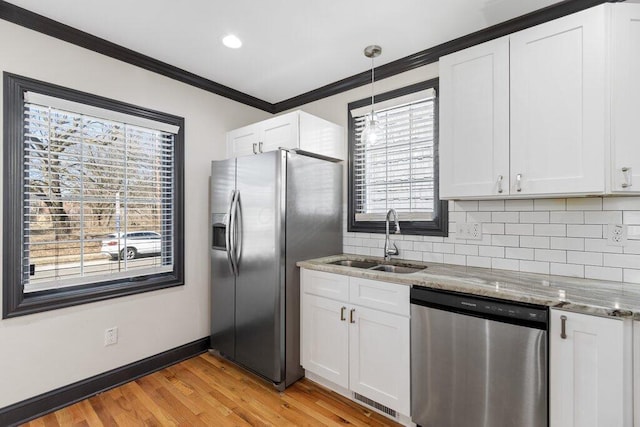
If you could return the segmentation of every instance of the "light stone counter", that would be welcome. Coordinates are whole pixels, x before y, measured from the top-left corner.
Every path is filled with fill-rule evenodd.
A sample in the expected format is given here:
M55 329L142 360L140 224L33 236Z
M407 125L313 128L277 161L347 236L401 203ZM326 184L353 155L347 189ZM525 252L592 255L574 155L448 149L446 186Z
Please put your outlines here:
M330 264L342 260L371 261L384 262L383 258L343 254L333 256L298 262L298 266L303 268L406 285L413 285L521 302L548 306L581 313L603 316L640 319L640 285L618 282L612 282L500 270L432 263L427 263L395 259L390 263L398 265L406 264L424 266L426 270L408 274L399 274Z

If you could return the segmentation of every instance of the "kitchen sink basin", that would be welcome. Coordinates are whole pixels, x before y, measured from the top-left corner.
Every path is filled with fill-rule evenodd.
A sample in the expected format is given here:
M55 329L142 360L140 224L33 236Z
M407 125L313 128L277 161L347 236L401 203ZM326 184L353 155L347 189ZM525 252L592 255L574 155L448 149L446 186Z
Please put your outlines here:
M367 269L369 269L378 265L378 263L374 262L365 261L349 260L339 260L341 261L336 261L329 264L356 268Z
M427 267L422 267L418 268L414 267L402 266L398 265L382 264L383 265L378 265L369 269L372 270L388 272L400 274L408 274L418 272L425 269Z
M329 264L362 269L364 269L401 274L408 274L421 271L427 268L426 266L409 264L390 264L373 261L355 260L338 260Z

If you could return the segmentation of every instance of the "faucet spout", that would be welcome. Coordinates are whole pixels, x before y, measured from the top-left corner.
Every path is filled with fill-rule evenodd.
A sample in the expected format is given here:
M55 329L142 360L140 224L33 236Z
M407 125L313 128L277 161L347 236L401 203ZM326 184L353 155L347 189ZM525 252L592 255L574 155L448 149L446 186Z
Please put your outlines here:
M400 234L400 226L397 213L394 209L389 209L386 215L385 228L385 235L384 256L384 260L389 261L392 255L398 255L399 251L395 243L393 243L393 248L390 247L391 243L390 238L389 226L392 215L395 225L395 234Z

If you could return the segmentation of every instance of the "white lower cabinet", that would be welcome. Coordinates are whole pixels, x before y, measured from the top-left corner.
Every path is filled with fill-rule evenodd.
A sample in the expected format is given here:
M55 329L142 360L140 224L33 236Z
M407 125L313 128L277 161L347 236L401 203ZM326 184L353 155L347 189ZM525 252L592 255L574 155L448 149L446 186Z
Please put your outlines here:
M311 270L301 269L301 325L301 361L305 370L333 384L324 384L342 387L341 392L349 391L398 412L407 421L410 414L410 345L409 290L408 286L351 277ZM345 293L335 291L341 287Z
M551 427L629 427L633 424L632 417L631 324L629 320L593 316L552 309L550 329L550 387L549 394Z

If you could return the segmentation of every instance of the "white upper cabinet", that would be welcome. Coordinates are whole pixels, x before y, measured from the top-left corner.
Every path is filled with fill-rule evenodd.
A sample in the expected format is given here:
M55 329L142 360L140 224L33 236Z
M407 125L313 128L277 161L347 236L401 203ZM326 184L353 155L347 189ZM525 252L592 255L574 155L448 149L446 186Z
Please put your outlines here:
M301 111L296 111L285 114L234 130L227 133L227 158L263 153L281 148L298 149L323 156L341 160L345 158L344 136L343 127Z
M440 58L441 95L440 100L440 194L443 199L519 197L547 197L633 193L640 192L640 166L640 63L640 4L615 4L601 5L511 34L507 37L489 42ZM502 175L502 193L498 183ZM508 92L505 109L504 91ZM505 143L505 128L508 135Z
M610 175L611 193L640 193L640 35L640 4L631 4L623 3L614 5L613 10L612 28L613 34L611 47L612 59L612 75L611 152L612 158Z
M439 151L440 177L440 198L468 197L479 195L506 195L509 191L509 37L504 37L451 54L440 59L440 147Z
M604 190L606 97L605 86L606 46L606 7L599 6L515 33L510 37L511 167L511 194L543 195L550 194L602 194Z

